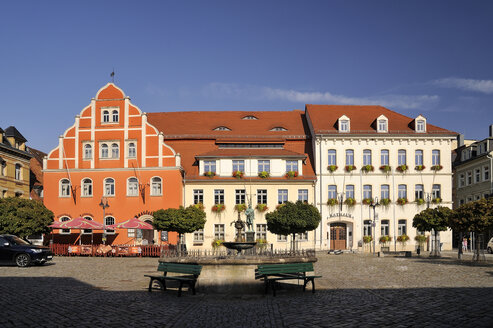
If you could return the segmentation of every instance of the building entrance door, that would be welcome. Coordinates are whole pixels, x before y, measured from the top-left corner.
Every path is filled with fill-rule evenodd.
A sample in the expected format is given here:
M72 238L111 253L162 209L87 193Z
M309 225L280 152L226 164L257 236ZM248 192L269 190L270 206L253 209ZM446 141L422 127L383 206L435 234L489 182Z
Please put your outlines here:
M154 230L142 230L142 239L144 244L153 244L154 240ZM148 220L144 221L147 223L152 224L152 221ZM146 242L144 241L145 239L146 241Z
M333 223L330 227L330 249L337 250L345 250L347 246L346 245L346 224L344 223Z

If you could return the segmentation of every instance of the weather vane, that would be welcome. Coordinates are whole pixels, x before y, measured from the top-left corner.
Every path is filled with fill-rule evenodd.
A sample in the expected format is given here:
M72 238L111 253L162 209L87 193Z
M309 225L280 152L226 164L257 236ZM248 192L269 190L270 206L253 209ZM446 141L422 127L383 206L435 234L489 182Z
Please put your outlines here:
M112 83L114 83L114 78L115 74L114 67L113 70L111 74L110 75L112 79Z

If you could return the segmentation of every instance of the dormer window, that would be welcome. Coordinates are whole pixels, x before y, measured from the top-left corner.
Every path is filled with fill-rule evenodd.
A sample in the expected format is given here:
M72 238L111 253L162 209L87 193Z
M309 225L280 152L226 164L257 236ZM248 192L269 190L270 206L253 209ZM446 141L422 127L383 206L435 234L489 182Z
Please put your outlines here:
M216 128L212 130L217 131L230 131L232 130L225 126L218 126L220 127L216 127Z
M382 115L377 118L377 132L382 133L387 133L388 131L388 119L383 115Z
M425 133L426 131L426 120L423 116L419 115L415 120L415 132L420 133Z
M271 131L287 131L287 129L283 127L282 127L278 126L280 127L275 127L270 130Z
M242 118L244 120L258 120L258 118L252 115L249 115Z
M344 115L338 119L338 128L339 132L343 132L347 133L350 132L350 121L348 117Z

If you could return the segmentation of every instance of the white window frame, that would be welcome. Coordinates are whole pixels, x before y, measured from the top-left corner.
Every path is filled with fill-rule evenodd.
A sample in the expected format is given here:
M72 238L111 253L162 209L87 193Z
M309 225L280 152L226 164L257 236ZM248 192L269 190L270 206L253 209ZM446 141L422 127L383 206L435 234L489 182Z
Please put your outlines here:
M308 189L298 189L298 200L304 202L308 202Z
M387 149L382 149L380 153L381 157L380 155L381 162L381 166L388 165L389 165L389 150Z
M109 159L110 152L110 148L107 143L100 143L100 159ZM105 154L107 156L102 156ZM105 151L102 150L104 149Z
M363 152L363 165L372 165L372 151L369 149L364 149Z
M23 166L19 163L15 163L15 180L22 180L23 176L22 171Z
M61 229L60 228L59 233L63 235L67 235L71 233L71 229ZM59 222L64 223L62 222L70 221L71 219L71 218L67 216L63 216L59 218Z
M416 149L415 152L415 165L418 166L422 166L424 162L424 153L422 149Z
M256 224L256 239L262 239L267 240L267 224Z
M328 152L328 165L337 165L337 153L336 149L329 149Z
M116 223L116 219L113 216L109 215L105 217L104 222L105 226L107 226L112 225ZM115 230L111 229L106 229L105 232L107 234L115 234ZM114 223L111 223L112 222Z
M162 179L161 177L155 176L150 179L151 188L151 192L150 195L153 196L162 196L163 192L163 188Z
M293 171L298 172L298 160L286 160L286 172Z
M405 149L399 149L398 152L398 164L399 166L403 165L407 165L407 153Z
M81 234L88 235L86 234L91 234L93 233L93 229L82 229L81 232ZM93 218L89 216L84 216L84 219L91 221L93 221Z
M128 142L127 146L127 150L128 154L127 153L128 158L136 158L137 156L137 143L133 141L129 142ZM130 146L133 145L133 147ZM133 150L133 151L130 150L134 149Z
M137 177L132 176L127 179L127 196L130 197L134 197L139 196L139 182ZM132 180L135 179L135 181L129 181ZM135 187L132 186L136 185L135 186Z
M111 145L111 158L114 159L118 159L120 156L120 152L118 143L113 142Z
M289 193L288 194L288 189L278 189L278 204L280 205L286 203L288 201L288 197Z
M483 170L482 174L483 178L483 181L489 181L490 179L489 166L483 166Z
M381 185L381 199L390 199L390 185L386 184L382 184L384 185Z
M83 148L83 158L84 160L88 160L93 158L94 150L93 152L93 147L92 143L84 143Z
M204 165L204 172L211 172L216 173L217 165L216 160L205 160L203 161Z
M225 240L225 225L223 224L214 224L214 239L219 240Z
M59 180L59 197L70 197L71 195L71 187L70 180L65 178ZM64 183L65 181L66 183L66 184Z
M199 230L194 231L193 236L193 243L203 243L204 241L204 229L197 229Z
M257 162L258 172L260 173L265 171L266 172L270 173L270 169L271 165L270 160L258 160Z
M93 195L93 180L87 177L82 179L81 184L82 188L81 189L81 197L92 197ZM86 182L87 179L90 182Z
M347 149L345 152L345 165L354 165L354 150L352 149Z
M106 177L103 181L103 195L106 197L114 197L116 193L116 181L114 178L110 177ZM112 186L111 185L110 182L107 181L110 179L113 181L112 184L113 187L112 188L110 187L110 191L112 191L112 193L108 193L107 190L108 192L107 186Z
M204 194L203 189L195 189L193 190L194 204L199 204L199 203L203 204L204 200Z
M342 133L349 133L350 131L350 120L347 116L343 115L338 120L338 131Z
M432 166L442 165L441 164L441 158L440 150L436 149L432 150Z

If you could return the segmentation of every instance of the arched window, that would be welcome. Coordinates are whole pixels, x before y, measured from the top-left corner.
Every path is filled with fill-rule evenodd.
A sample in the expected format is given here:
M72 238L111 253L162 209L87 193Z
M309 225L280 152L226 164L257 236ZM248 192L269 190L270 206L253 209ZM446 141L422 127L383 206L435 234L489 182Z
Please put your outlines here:
M134 177L132 177L127 180L127 196L138 196L138 179Z
M105 218L105 226L115 225L115 221L114 217L109 216ZM106 229L106 233L109 234L114 234L115 232L115 230L113 229Z
M71 230L69 229L61 229L60 232L62 234L70 234ZM62 217L58 220L61 222L65 222L70 220L70 218L68 217Z
M119 114L117 110L113 110L112 113L112 121L114 122L118 122L119 120Z
M22 178L21 169L21 165L19 164L15 164L15 179L17 180L21 180Z
M2 176L6 176L7 172L6 171L7 165L6 161L2 160L0 169L0 173Z
M111 145L112 157L113 158L118 158L119 156L119 148L118 144L114 143Z
M104 195L107 196L114 196L115 194L115 183L114 179L110 178L106 178L104 181Z
M87 159L91 159L92 157L92 146L89 144L85 144L84 149L84 158Z
M128 157L131 158L135 158L136 156L136 147L135 143L132 142L128 144Z
M151 195L162 195L162 182L161 178L157 177L153 177L151 180Z
M102 144L101 147L101 158L107 158L109 157L109 153L108 146L107 144Z
M103 113L103 123L108 123L110 121L110 117L109 112L108 110L104 110Z
M86 234L92 234L93 232L93 230L91 229L83 229L83 232L81 233ZM93 218L92 218L88 216L84 217L84 219L88 220L93 221Z
M60 182L60 196L62 197L66 197L70 196L70 181L67 179L62 179Z
M92 180L88 178L87 178L82 181L82 196L91 196L93 195Z

